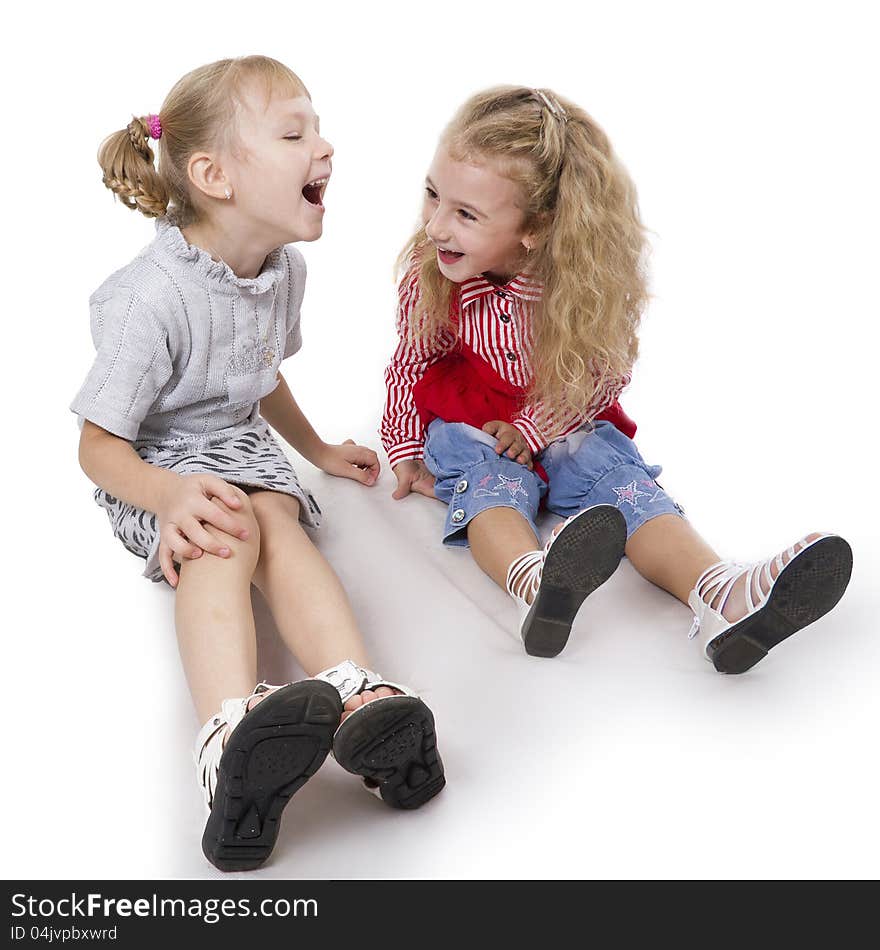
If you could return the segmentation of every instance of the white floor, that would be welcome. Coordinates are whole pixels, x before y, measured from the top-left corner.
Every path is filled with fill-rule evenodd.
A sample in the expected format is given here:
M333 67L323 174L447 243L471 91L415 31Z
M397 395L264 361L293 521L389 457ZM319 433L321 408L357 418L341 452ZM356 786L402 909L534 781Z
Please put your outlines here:
M252 878L849 876L874 875L878 871L876 807L877 643L868 615L871 571L866 563L864 539L854 538L856 569L849 593L833 613L779 647L748 675L727 678L714 672L687 640L690 611L639 577L627 562L584 606L567 649L554 661L528 658L508 634L515 615L513 604L482 575L464 551L443 549L437 539L443 508L426 498L392 502L389 473L373 492L298 464L303 477L316 491L328 517L319 542L343 578L383 674L417 687L435 712L449 786L419 813L397 813L367 794L331 760L289 803L272 860ZM47 606L61 627L17 631L30 639L30 671L23 684L28 697L9 720L13 762L27 793L6 833L17 877L222 877L201 856L202 811L188 756L196 723L179 667L172 625L173 593L138 576L138 561L109 539L103 512L84 503L78 482L71 517L101 559L81 565L94 575L92 585L60 584ZM260 674L271 680L295 678L264 605L256 603L261 645Z

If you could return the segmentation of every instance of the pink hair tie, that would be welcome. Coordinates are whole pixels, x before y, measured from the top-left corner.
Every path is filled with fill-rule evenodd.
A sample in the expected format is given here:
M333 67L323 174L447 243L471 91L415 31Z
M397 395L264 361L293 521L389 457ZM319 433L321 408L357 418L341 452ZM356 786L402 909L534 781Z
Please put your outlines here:
M157 140L161 138L162 134L162 127L159 115L153 114L147 115L147 125L149 137Z

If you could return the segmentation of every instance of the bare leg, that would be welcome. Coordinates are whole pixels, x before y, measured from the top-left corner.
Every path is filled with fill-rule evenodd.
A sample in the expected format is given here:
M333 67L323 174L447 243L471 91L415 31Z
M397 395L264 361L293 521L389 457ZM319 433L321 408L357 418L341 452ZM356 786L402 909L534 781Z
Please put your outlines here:
M628 541L625 550L626 556L641 575L656 585L669 592L686 604L688 596L700 575L707 568L721 559L696 532L687 520L676 515L666 514L649 520L634 532Z
M253 583L264 595L284 641L309 676L349 659L362 666L369 666L365 645L343 586L326 560L308 538L298 520L299 506L296 499L278 492L262 491L250 495L260 529L261 543L260 555L253 577Z
M645 523L628 540L625 553L640 574L687 604L689 595L703 571L722 559L703 540L686 520L675 515L661 515ZM732 622L746 615L747 609L745 585L745 572L742 577L736 581L722 610L723 616ZM769 571L774 579L779 574L779 567L774 561ZM788 563L791 555L784 553L782 563ZM752 593L754 602L758 599L759 592L756 588ZM819 535L810 534L805 539L808 543Z
M230 514L247 520L249 540L243 541L207 524L205 529L224 543L232 552L230 557L223 558L205 553L199 558L182 562L176 597L175 616L179 650L188 684L200 721L204 722L218 710L223 699L247 696L253 691L256 681L256 638L250 594L250 586L260 547L259 528L247 495L241 491L242 508ZM226 509L222 501L215 499L217 504Z
M512 562L521 555L537 549L540 545L527 519L515 509L508 507L497 507L484 510L470 521L467 528L468 538L472 554L477 563L502 589L506 589L507 572Z
M278 492L262 491L250 495L260 529L261 545L260 555L252 581L266 599L284 641L310 677L347 659L367 668L371 666L362 636L342 584L326 560L306 535L299 522L299 505L295 498ZM390 688L382 687L374 691L366 691L346 701L343 719L359 706L373 699L395 694Z

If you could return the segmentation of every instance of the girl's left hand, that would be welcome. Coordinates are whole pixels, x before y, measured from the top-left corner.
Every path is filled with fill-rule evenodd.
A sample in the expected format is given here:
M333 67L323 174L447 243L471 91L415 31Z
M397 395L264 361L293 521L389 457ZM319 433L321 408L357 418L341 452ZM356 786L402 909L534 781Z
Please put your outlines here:
M325 445L317 464L323 471L336 476L349 478L358 481L367 486L373 486L378 478L380 466L377 454L369 448L355 444L353 440L349 439L340 445Z
M533 462L532 453L521 432L514 426L501 420L494 420L483 425L482 430L497 439L495 447L496 453L500 455L505 454L509 458L533 470Z

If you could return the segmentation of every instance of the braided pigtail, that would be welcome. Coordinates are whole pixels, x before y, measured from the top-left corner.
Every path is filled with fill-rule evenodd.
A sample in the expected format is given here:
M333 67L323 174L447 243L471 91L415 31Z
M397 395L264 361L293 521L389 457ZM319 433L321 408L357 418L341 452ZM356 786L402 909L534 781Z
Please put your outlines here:
M139 211L148 218L163 217L168 211L169 191L154 163L154 154L149 142L151 136L156 130L156 116L139 117L134 117L127 127L108 136L99 148L98 160L103 172L103 182L128 208Z

